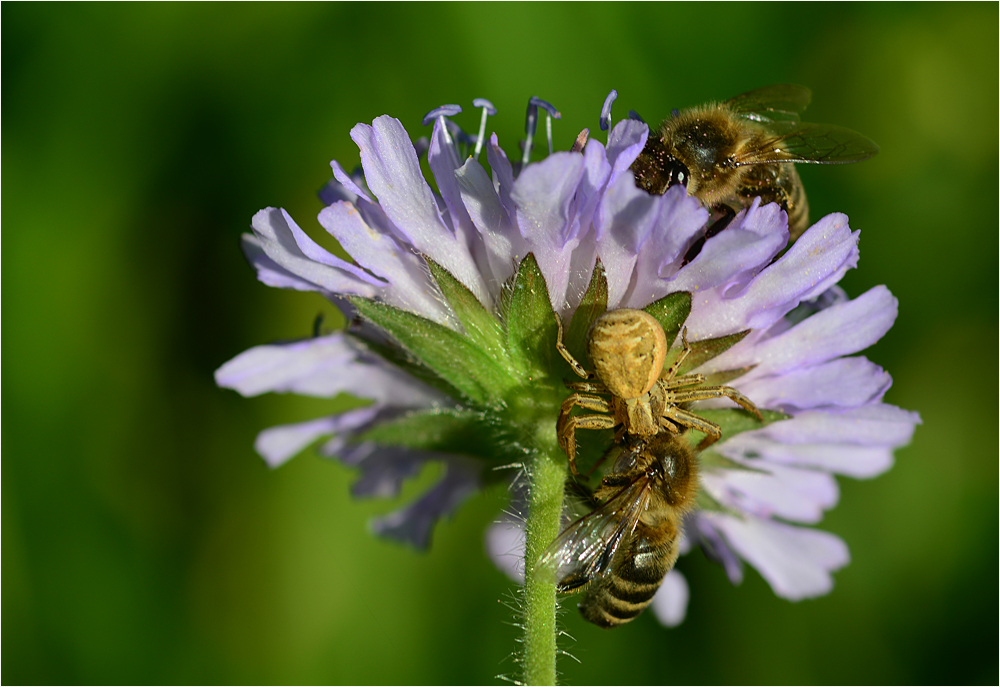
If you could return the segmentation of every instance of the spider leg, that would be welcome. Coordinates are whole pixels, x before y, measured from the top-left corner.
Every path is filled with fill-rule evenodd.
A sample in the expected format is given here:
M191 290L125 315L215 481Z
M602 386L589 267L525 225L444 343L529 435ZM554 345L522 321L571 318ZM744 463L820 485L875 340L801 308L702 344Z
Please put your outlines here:
M575 462L576 439L575 434L577 429L604 429L614 427L616 423L613 418L609 415L612 411L610 402L600 397L575 392L565 399L561 405L559 417L557 423L557 435L560 446L566 454L573 474L578 475ZM570 413L574 406L603 413L603 415L589 415L571 416Z
M701 441L697 447L698 452L704 450L719 440L722 436L721 427L715 423L703 418L688 411L674 406L668 406L665 411L664 416L678 424L687 427L692 428L705 434L705 438Z
M566 387L572 390L577 391L608 394L610 393L606 386L598 382L564 382Z
M610 429L615 427L615 421L612 417L605 415L582 415L580 416L567 416L564 422L561 417L557 428L559 443L566 453L571 471L575 476L579 476L575 461L576 439L576 429Z
M577 375L585 379L591 376L585 369L572 355L565 346L563 342L564 331L561 319L556 312L555 317L557 325L557 337L556 346L559 353L570 366Z
M711 386L687 390L676 390L672 392L672 403L681 403L714 398L727 397L756 416L758 420L763 421L761 413L753 403L735 388L728 386Z
M666 390L675 389L689 386L693 386L704 383L705 379L705 375L697 373L695 374L690 374L663 380L660 382Z
M687 340L686 335L686 326L682 330L682 341L683 347L677 359L667 368L660 374L660 379L664 381L668 381L673 379L679 370L681 366L690 353L692 349Z

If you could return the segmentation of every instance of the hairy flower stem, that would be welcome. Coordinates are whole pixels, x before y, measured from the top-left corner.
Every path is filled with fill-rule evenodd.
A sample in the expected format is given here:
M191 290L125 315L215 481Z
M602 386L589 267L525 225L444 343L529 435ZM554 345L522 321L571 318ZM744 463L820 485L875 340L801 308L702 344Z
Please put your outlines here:
M522 662L524 683L531 685L554 685L556 681L556 594L555 581L552 575L535 569L538 560L547 547L559 535L566 473L566 461L560 453L540 449L529 471L529 509L526 524L524 607L524 636Z

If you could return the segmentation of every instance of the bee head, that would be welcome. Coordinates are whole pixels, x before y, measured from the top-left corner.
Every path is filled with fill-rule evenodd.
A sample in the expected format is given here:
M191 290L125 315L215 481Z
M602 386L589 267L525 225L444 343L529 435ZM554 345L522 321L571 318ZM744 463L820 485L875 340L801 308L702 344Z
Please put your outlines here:
M678 159L671 155L667 155L665 159L664 169L663 170L667 178L667 189L677 185L681 185L687 188L690 177L690 173L687 167Z

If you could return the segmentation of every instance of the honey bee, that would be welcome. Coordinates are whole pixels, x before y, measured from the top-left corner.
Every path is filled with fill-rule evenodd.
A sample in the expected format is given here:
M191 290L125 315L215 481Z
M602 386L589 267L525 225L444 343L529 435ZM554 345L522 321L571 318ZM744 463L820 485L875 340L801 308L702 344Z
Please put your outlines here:
M649 604L678 557L678 545L684 514L693 507L698 487L697 461L689 444L683 436L670 432L662 432L649 439L630 439L593 495L600 504L596 509L569 525L543 553L538 564L554 572L558 591L562 593L586 591L579 610L588 621L605 628L621 625L638 616Z
M682 334L683 348L674 363L665 369L664 365L669 346L663 328L653 316L643 311L623 308L606 312L595 320L587 335L587 350L596 372L588 373L563 345L562 323L558 322L557 349L577 374L588 381L565 383L574 392L562 402L557 424L559 444L567 455L572 472L578 475L575 461L577 429L617 429L616 442L621 442L624 436L649 439L664 431L674 434L681 433L681 427L695 429L707 435L697 449L702 451L721 437L721 427L679 406L688 402L723 397L729 398L762 420L760 412L753 403L731 386L703 386L706 377L701 374L676 375L691 350L686 338L686 328ZM600 414L570 415L574 406L594 411Z
M644 149L632 165L637 185L653 194L662 194L671 186L682 184L719 218L706 232L707 238L724 228L739 210L749 206L756 196L764 203L776 202L787 212L791 241L795 240L808 226L808 201L794 163L839 164L864 160L878 153L878 146L866 137L847 129L831 125L803 123L798 117L811 101L810 89L797 85L780 84L754 90L720 103L712 103L680 112L675 110L672 117L663 121L658 131L650 134Z

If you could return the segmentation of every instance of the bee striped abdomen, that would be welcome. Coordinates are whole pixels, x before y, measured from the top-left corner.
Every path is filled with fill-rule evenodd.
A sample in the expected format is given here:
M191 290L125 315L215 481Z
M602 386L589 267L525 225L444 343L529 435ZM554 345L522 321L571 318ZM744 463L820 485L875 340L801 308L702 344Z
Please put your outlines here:
M632 547L619 567L611 571L600 584L591 588L580 605L581 612L587 620L602 627L608 628L623 624L638 616L651 602L666 574L676 561L677 553L673 537L662 541L662 534L640 524ZM655 538L655 542L638 530L645 530Z
M788 170L783 177L782 181L787 197L788 224L790 233L790 241L794 241L808 228L809 218L809 206L804 187L794 165L784 165Z

